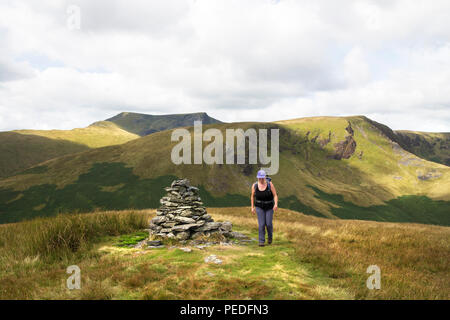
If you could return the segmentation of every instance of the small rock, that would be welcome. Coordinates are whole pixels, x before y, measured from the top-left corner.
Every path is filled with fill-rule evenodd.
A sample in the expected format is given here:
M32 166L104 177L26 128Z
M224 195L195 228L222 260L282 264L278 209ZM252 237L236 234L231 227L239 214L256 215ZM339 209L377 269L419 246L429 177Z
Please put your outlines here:
M230 232L230 236L237 239L242 240L247 240L250 238L246 235L238 232Z
M222 264L222 260L217 258L217 256L215 255L211 255L207 257L203 260L207 263L209 263Z
M219 234L223 235L225 237L230 238L232 237L231 233L233 232L227 231L220 229L219 232Z
M191 238L195 240L205 235L203 234L205 233L199 232L193 232L191 236Z
M150 246L158 246L162 244L160 240L149 240L151 241L147 241L147 245Z
M179 249L185 252L191 252L192 250L192 249L184 247L180 248Z
M219 222L207 222L202 226L196 229L197 232L201 232L208 231L212 230L217 229L221 226L221 223Z
M220 227L220 229L224 230L225 231L231 232L232 230L232 223L229 221L225 221L224 223L223 221Z
M157 225L163 223L167 221L167 218L164 216L160 215L156 217L151 220L152 223Z
M145 244L146 240L143 240L139 242L135 245L134 244L134 248L140 249L143 248L144 244Z
M181 240L185 240L189 238L190 234L189 232L183 232L185 231L177 233L175 237L177 238L175 239Z
M195 220L191 218L179 216L175 216L177 217L174 217L174 221L175 220L182 223L186 224L190 224L195 223Z
M162 245L157 245L159 246L148 246L147 249L159 248L163 248L166 246Z
M173 221L171 222L166 222L161 224L163 228L169 228L169 229L174 227L178 222L177 221Z
M195 224L183 224L175 226L170 230L172 231L185 231L189 229L194 227L198 227L198 225L194 223Z

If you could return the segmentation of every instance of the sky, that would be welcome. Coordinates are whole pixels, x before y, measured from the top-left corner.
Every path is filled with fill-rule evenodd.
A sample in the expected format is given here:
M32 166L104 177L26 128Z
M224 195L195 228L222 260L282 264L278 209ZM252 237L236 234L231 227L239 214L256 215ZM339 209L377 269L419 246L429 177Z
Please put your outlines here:
M166 0L162 1L134 0L28 0L0 0L0 131L19 129L71 129L109 118L123 111L156 114L206 112L213 117L226 122L245 121L271 121L313 116L334 116L363 115L396 129L442 132L450 132L450 0L309 1L293 0Z

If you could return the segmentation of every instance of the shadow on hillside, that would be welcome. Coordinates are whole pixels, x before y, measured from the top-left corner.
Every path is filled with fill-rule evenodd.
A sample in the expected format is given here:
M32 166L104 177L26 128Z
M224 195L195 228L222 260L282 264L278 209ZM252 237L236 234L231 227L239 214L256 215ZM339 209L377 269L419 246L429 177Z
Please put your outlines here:
M91 149L83 144L81 144L65 140L60 140L29 134L24 134L13 132L0 132L0 179L15 175L26 169L45 161L58 157L83 151Z

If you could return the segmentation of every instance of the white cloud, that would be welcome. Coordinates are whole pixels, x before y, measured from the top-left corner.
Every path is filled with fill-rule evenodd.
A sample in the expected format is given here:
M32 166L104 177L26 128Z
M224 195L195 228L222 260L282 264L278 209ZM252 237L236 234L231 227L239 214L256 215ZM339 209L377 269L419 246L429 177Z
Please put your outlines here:
M364 56L363 51L360 47L353 47L345 57L343 63L343 70L344 76L346 80L350 85L355 86L361 86L366 84L370 79L370 69L368 64Z
M449 1L416 1L413 6L408 0L384 1L310 1L235 0L105 1L74 0L70 1L1 1L0 12L0 130L23 128L68 128L84 126L122 111L131 111L162 114L204 111L224 121L267 121L305 116L364 114L397 129L449 131L450 117L450 61L450 23L447 18L450 11ZM81 8L81 30L69 30L66 26L66 9L71 3Z

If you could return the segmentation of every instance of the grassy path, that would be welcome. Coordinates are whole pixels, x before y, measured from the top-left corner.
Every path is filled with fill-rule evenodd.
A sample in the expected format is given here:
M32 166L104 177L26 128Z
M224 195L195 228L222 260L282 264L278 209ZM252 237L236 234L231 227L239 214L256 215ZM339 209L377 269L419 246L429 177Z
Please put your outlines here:
M224 245L215 245L201 249L190 247L192 252L185 252L177 248L162 248L146 250L116 247L117 237L113 237L99 244L92 250L98 254L78 263L82 274L82 290L67 290L64 281L68 276L63 268L56 268L51 272L44 270L34 272L33 279L48 278L35 288L32 298L45 299L332 299L353 298L345 290L329 287L327 277L293 260L294 244L285 239L280 239L272 245L261 248L254 242L248 244ZM221 264L207 263L203 260L212 253L222 260ZM255 237L255 230L241 229L239 230Z
M43 256L30 254L25 251L20 255L0 256L0 299L284 299L448 299L450 295L449 269L450 257L450 228L416 224L401 224L348 220L333 220L307 216L289 210L279 209L274 218L274 244L259 248L256 240L247 244L215 245L201 249L190 247L192 252L184 252L178 248L138 249L120 247L116 245L130 227L136 235L145 223L136 223L135 213L109 213L124 216L110 223L108 234L82 245L74 255L59 250L49 263ZM247 207L233 208L209 208L209 212L216 221L230 220L235 230L257 239L257 221ZM16 234L26 234L26 224L2 226L0 230L0 252L9 253L13 244L20 248L29 240L22 238L15 242L9 238ZM382 273L382 290L368 290L366 286L366 267L373 264L379 265ZM78 265L81 270L81 290L68 290L66 286L66 268L70 265ZM79 222L79 230L84 230L83 219L92 220L93 226L101 225L104 229L108 213L102 218L95 219L97 213L72 218ZM203 260L212 253L222 260L221 264L207 263ZM43 220L43 227L54 221L53 231L58 229L56 220ZM66 220L59 224L66 229ZM149 213L141 211L138 215Z

